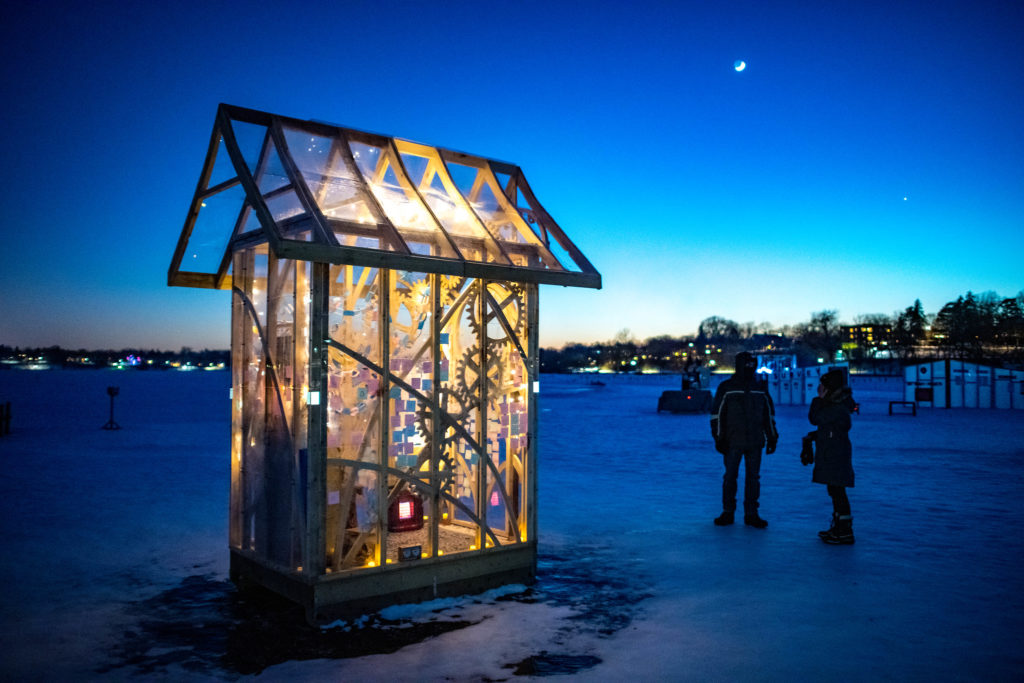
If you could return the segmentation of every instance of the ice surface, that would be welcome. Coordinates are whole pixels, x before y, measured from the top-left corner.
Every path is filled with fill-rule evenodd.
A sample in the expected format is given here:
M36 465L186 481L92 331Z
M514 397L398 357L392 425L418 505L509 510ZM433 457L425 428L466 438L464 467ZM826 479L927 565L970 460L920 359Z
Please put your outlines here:
M800 437L810 429L803 406L780 406L780 449L762 465L762 514L771 524L765 531L710 524L720 507L721 461L710 445L707 415L656 414L657 397L678 382L673 377L601 376L606 386L590 385L591 378L544 376L540 398L540 581L532 588L517 587L425 605L398 607L323 631L307 629L284 607L259 605L238 595L227 580L228 372L1 371L0 401L13 401L13 434L0 438L0 582L0 679L231 679L259 673L259 680L495 680L566 673L579 680L1020 680L1024 674L1024 543L1017 527L1024 474L1024 413L992 410L920 410L917 417L886 415L888 398L900 398L898 386L853 384L862 408L851 433L858 486L850 491L858 543L848 547L825 546L815 534L829 522L830 500L799 462ZM122 431L102 431L109 410L108 385L121 386L114 413Z

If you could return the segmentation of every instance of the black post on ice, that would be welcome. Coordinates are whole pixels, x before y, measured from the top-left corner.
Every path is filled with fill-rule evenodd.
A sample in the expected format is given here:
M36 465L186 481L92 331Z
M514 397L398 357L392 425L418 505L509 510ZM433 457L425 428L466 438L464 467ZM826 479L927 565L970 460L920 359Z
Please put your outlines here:
M6 435L10 433L11 415L11 402L7 402L4 404L0 404L0 436Z
M119 387L113 386L108 386L107 392L110 397L110 420L101 428L105 430L117 430L121 429L120 425L114 420L114 398L119 392Z

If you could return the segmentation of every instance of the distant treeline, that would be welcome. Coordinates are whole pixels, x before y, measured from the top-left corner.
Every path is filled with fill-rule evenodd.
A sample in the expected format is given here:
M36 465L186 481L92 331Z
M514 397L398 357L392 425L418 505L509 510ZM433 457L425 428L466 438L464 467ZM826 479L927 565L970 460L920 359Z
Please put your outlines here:
M170 351L136 348L112 350L66 349L59 346L41 347L15 347L0 345L0 360L22 363L36 362L58 367L93 368L116 367L135 367L139 369L165 369L188 364L204 367L222 363L228 366L230 362L230 351L203 349L198 351L185 346L178 351Z
M905 309L891 314L859 315L849 324L840 323L836 309L812 313L808 322L778 328L769 323L740 323L714 315L701 322L696 335L675 337L663 334L640 342L632 337L628 329L620 331L612 341L588 344L570 343L560 349L541 349L541 372L607 371L630 372L656 371L677 372L692 364L706 364L718 369L730 369L737 352L796 354L802 365L818 362L845 361L857 370L895 374L905 364L928 358L950 358L1024 368L1024 290L1015 297L1004 298L991 291L976 296L972 291L943 306L936 314L925 313L919 299Z

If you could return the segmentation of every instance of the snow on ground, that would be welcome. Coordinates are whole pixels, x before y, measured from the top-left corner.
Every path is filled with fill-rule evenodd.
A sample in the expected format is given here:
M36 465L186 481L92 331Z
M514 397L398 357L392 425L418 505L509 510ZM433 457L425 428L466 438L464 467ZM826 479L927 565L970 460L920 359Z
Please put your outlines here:
M306 628L289 604L238 594L227 580L228 373L220 372L0 371L0 400L14 403L14 434L0 438L0 582L0 679L234 679L256 675L262 680L499 680L564 674L579 680L1020 680L1024 675L1020 643L1024 630L1024 540L1016 528L1024 474L1024 412L922 409L916 417L885 414L893 386L853 384L862 407L851 434L858 485L851 492L857 544L849 547L825 546L815 533L829 522L830 499L799 462L799 438L810 429L803 406L779 406L780 446L762 465L762 516L771 522L768 530L711 525L720 508L721 461L710 445L707 415L656 414L657 395L677 382L671 377L602 376L603 387L584 377L543 377L540 401L540 579L538 584L419 606L401 606L323 631ZM122 431L99 430L108 418L107 385L120 386L115 415Z

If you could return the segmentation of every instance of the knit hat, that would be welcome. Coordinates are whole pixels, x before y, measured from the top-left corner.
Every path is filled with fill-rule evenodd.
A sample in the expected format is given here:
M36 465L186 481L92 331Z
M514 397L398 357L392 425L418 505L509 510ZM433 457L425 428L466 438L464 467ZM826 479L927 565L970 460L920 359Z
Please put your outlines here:
M835 391L841 388L845 385L845 375L841 370L835 369L824 374L820 379L821 384L830 392Z

